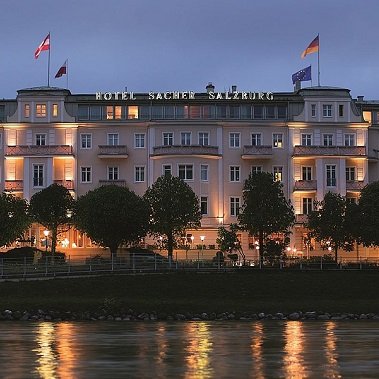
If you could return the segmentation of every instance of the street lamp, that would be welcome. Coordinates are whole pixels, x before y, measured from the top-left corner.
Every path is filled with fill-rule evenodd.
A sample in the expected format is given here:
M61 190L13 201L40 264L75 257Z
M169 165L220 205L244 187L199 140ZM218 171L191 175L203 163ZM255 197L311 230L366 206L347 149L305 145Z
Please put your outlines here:
M49 230L44 230L43 233L45 237L45 250L47 253L48 240Z
M202 260L203 258L203 254L204 242L205 236L201 235L203 236L200 236L201 242L202 242L201 246L202 254Z

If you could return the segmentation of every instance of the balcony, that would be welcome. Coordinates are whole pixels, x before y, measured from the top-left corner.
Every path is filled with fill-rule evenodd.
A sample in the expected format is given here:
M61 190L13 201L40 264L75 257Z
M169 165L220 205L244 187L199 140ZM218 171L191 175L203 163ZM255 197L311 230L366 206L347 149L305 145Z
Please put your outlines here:
M123 187L127 186L126 185L126 180L99 180L99 184L100 186L105 185L117 185Z
M105 159L114 158L128 158L127 149L126 145L99 145L98 148L99 148L98 155L99 158L107 158Z
M54 183L62 186L69 190L74 190L74 182L71 180L54 180Z
M297 180L296 182L295 180L294 191L312 191L317 190L317 181L315 180Z
M242 159L269 159L272 157L273 151L272 146L259 146L245 145L243 149Z
M153 153L151 156L151 158L155 159L166 156L195 156L197 157L219 159L222 156L219 154L219 150L217 146L192 145L169 145L167 146L158 146L153 148Z
M5 180L5 191L10 192L16 191L15 192L23 191L23 180Z
M9 146L5 148L5 156L31 156L29 157L36 156L66 156L73 155L73 150L72 146L68 145L41 145L43 146L37 145L18 145L16 146Z
M366 183L363 181L347 181L346 184L346 190L351 191L360 191L365 187Z
M304 214L296 214L295 217L295 223L298 224L307 224L308 220L308 215Z
M293 156L297 157L308 156L340 156L361 157L366 157L367 155L365 146L294 146Z

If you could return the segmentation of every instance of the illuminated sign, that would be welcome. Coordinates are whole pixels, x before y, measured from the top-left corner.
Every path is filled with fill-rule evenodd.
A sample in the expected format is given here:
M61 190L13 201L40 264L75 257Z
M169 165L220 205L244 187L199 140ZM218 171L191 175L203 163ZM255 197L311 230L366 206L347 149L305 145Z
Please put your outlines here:
M212 92L213 91L207 93L209 100L273 100L273 92L252 92L238 91ZM192 91L172 91L170 92L149 92L147 95L147 99L152 100L190 100L195 99L199 95ZM124 92L96 92L96 100L137 100L135 92L122 91ZM203 98L203 94L201 94L201 98Z

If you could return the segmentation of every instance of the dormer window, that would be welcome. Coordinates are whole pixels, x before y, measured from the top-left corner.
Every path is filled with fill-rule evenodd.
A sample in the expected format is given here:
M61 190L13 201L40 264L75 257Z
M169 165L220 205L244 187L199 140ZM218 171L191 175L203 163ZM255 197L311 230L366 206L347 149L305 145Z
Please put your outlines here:
M30 116L30 104L24 104L24 116L25 118L29 118Z
M52 107L52 117L58 117L58 104L53 104Z
M46 108L46 104L36 104L36 117L46 117L47 112Z

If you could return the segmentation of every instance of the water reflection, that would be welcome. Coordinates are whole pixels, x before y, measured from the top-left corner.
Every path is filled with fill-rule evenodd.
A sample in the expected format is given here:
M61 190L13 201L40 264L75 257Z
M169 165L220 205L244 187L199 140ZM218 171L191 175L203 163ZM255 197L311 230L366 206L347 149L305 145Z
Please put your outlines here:
M252 368L250 377L256 379L265 379L264 370L264 355L263 351L264 331L264 323L254 323L252 327L252 335L250 347L253 361L254 363Z
M212 347L211 335L208 323L202 322L197 323L188 323L185 331L187 338L186 357L185 359L187 364L186 369L185 378L188 379L194 378L199 379L211 378L213 370L211 365L210 354Z
M283 370L286 378L300 379L308 377L308 373L304 364L303 350L304 348L304 341L305 337L303 331L304 323L299 321L295 321L291 322L287 322L284 326L284 338L285 344L284 348L283 365Z
M330 321L326 322L325 329L326 332L325 337L325 355L326 359L325 372L326 377L331 378L341 378L341 375L339 373L338 361L337 344L337 337L335 333L336 326L337 326L335 322Z

